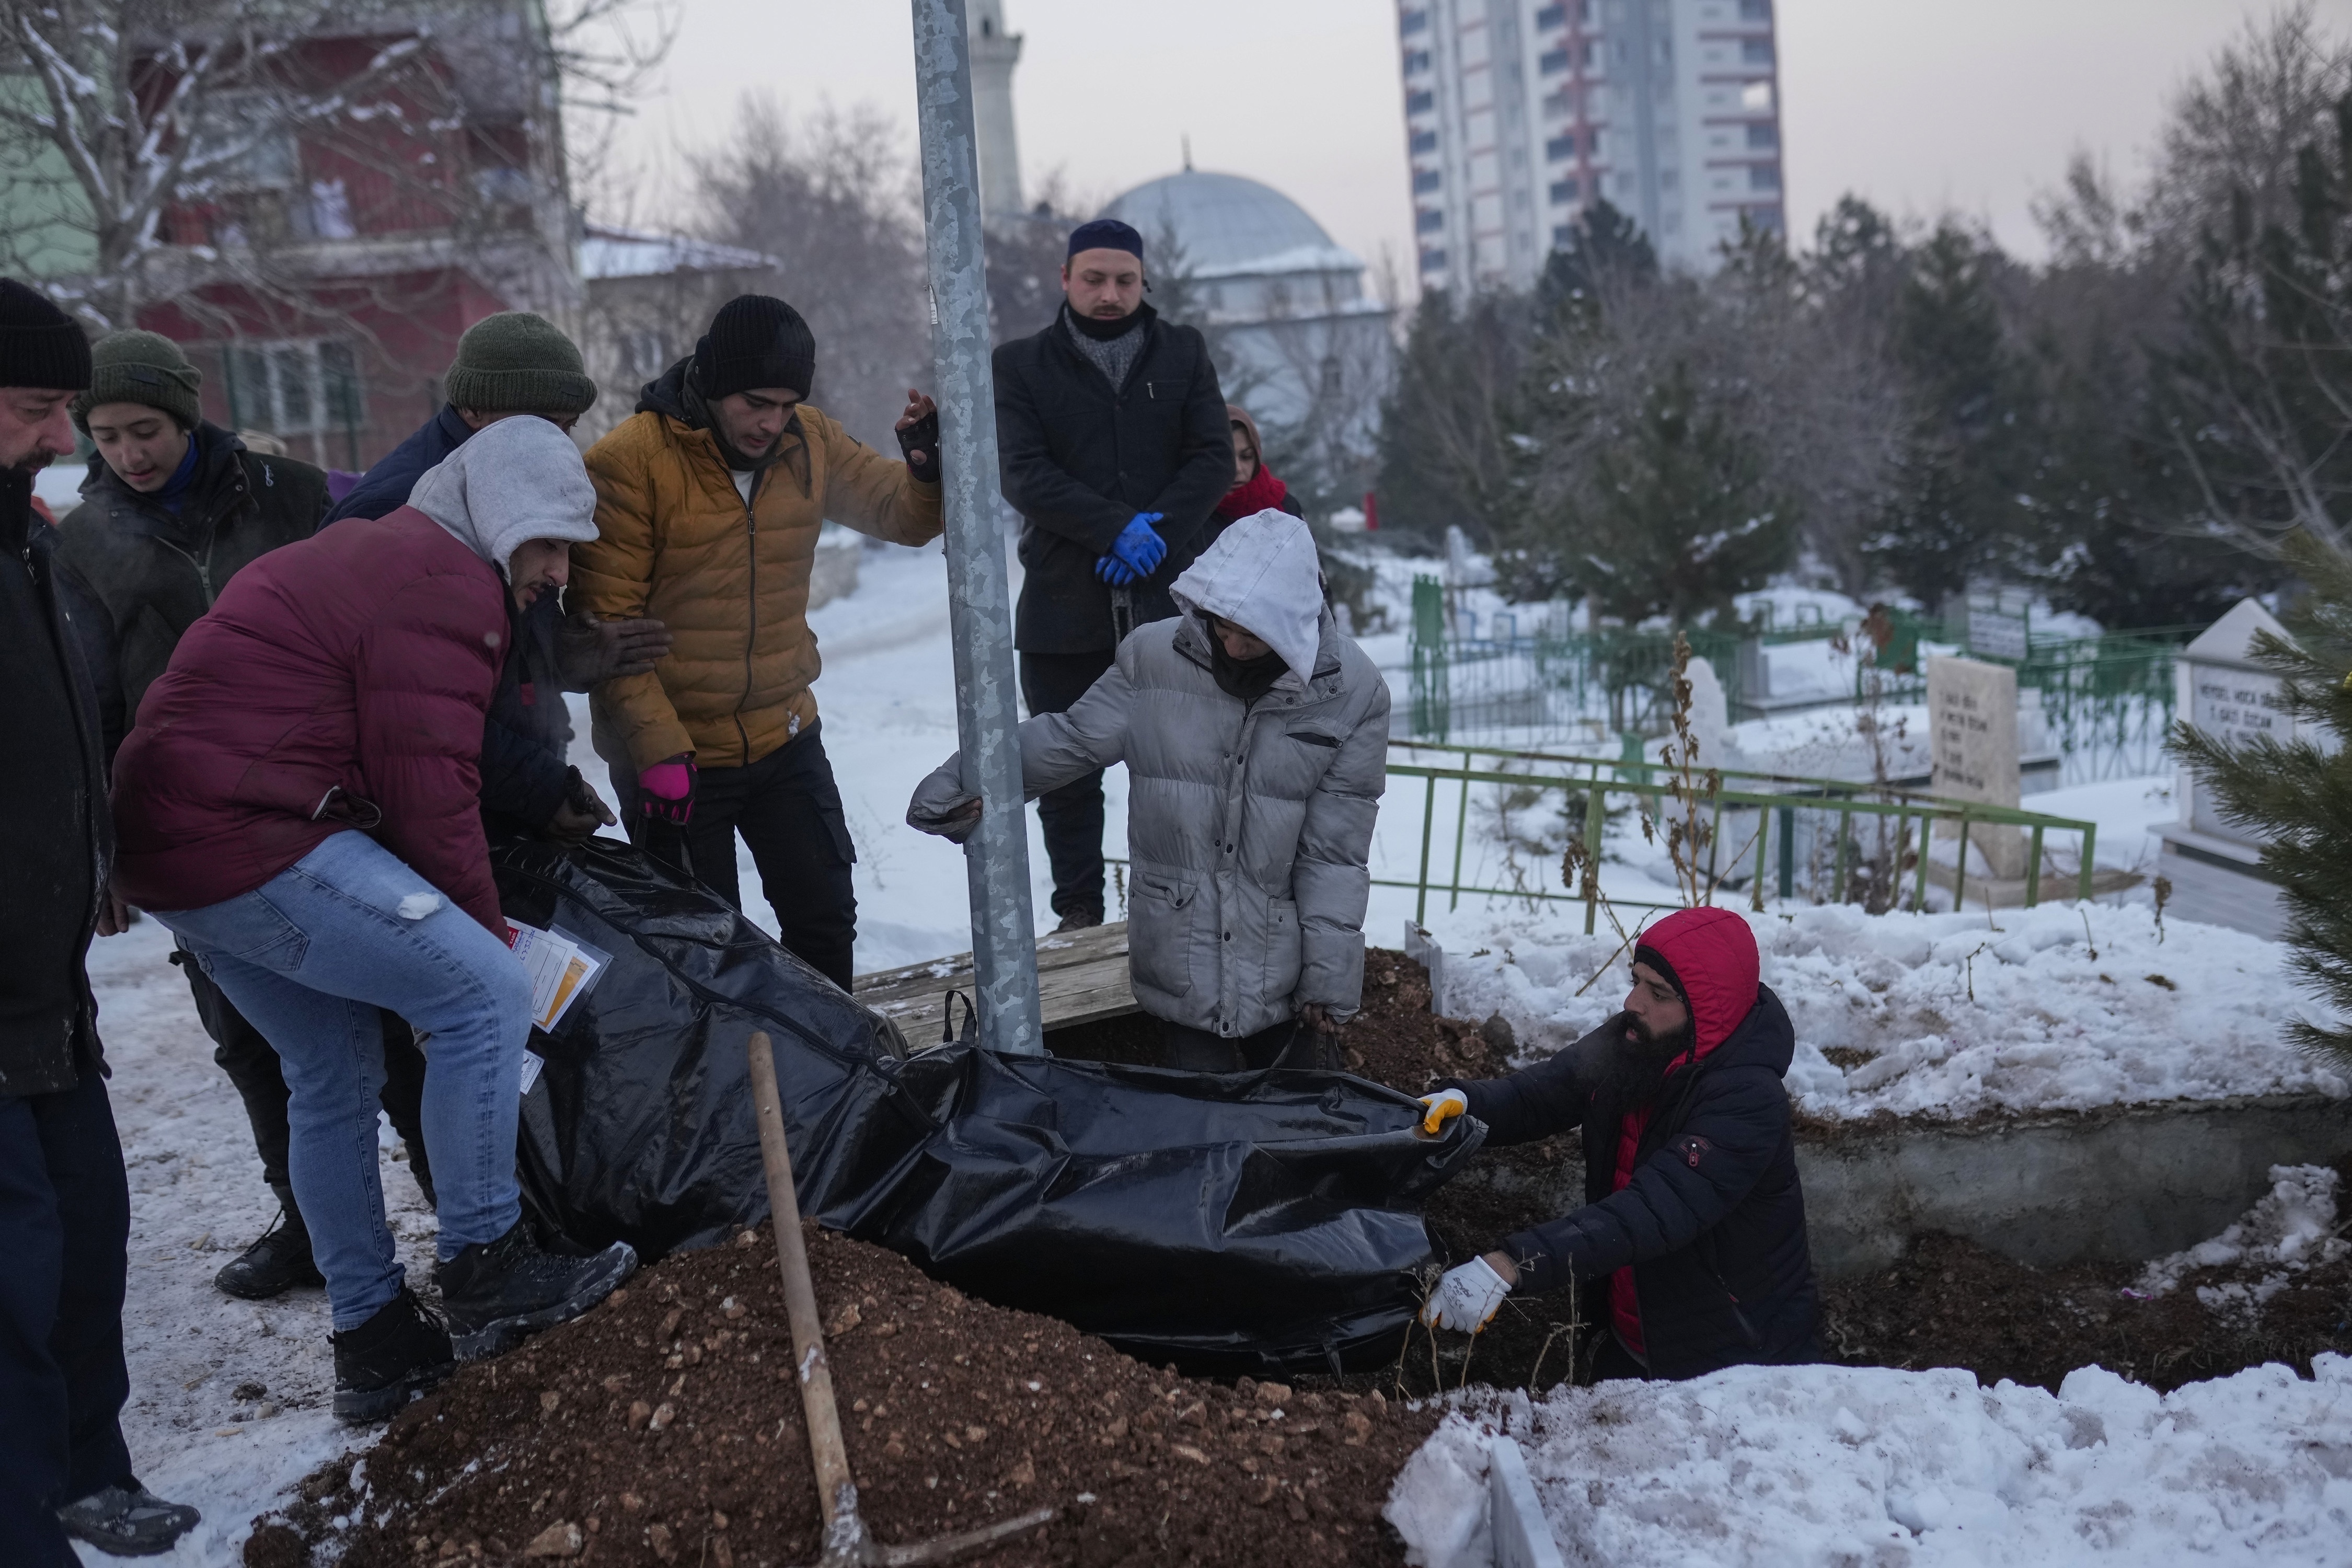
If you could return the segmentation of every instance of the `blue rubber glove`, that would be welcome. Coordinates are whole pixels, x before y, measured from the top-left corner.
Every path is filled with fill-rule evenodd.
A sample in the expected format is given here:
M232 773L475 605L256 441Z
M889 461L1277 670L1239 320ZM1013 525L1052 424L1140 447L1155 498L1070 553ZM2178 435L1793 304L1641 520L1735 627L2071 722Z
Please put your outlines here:
M1160 513L1139 513L1125 526L1108 554L1124 566L1134 579L1149 576L1166 557L1167 544L1151 525L1163 519Z
M1136 581L1136 575L1115 556L1106 555L1097 558L1095 572L1099 579L1115 587L1125 587Z

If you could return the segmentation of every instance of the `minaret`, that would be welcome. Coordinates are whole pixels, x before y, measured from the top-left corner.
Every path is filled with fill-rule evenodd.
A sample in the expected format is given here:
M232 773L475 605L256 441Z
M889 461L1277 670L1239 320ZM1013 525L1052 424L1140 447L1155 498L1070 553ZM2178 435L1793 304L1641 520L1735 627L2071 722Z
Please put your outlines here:
M1024 209L1013 101L1013 75L1021 52L1022 37L1005 32L1001 0L969 0L968 20L982 210L984 216L1022 213Z

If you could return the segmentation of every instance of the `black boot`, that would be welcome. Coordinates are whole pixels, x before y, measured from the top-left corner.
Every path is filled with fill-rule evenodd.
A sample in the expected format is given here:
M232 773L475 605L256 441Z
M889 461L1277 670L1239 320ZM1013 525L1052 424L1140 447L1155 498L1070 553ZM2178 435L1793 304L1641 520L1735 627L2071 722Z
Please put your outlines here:
M457 1257L438 1266L438 1279L457 1353L467 1360L499 1353L527 1335L576 1317L598 1304L636 1269L637 1256L629 1244L618 1242L588 1258L551 1255L540 1249L520 1220L495 1243L468 1245Z
M194 1507L172 1504L153 1496L133 1479L127 1487L109 1486L58 1510L58 1518L68 1534L110 1554L142 1556L168 1552L202 1519Z
M215 1274L216 1288L234 1297L256 1300L271 1299L297 1286L322 1287L324 1280L313 1259L311 1242L306 1226L291 1199L290 1191L280 1192L281 1215L268 1230Z
M389 1418L416 1395L442 1382L455 1371L451 1340L443 1324L404 1286L399 1296L357 1328L331 1335L336 1374L333 1413L345 1422L361 1423Z

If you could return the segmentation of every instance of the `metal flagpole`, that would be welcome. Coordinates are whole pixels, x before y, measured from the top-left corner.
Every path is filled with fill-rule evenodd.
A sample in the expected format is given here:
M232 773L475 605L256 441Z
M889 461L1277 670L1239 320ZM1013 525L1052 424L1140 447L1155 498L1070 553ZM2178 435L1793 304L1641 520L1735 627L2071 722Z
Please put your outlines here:
M966 847L980 1043L987 1050L1043 1055L1025 816L1019 755L1009 583L993 500L998 457L965 0L912 0L936 384L940 414L943 500L960 738L964 778L978 783L984 811Z

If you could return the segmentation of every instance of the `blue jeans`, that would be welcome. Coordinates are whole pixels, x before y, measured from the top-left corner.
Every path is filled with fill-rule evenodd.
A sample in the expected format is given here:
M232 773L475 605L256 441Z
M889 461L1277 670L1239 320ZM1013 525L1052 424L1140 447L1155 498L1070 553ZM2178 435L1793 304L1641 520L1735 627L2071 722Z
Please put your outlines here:
M397 1297L404 1279L382 1205L376 1117L384 1074L379 1007L395 1011L414 1026L428 1058L422 1103L423 1131L438 1193L439 1258L502 1237L520 1216L515 1165L521 1058L530 1027L530 979L510 950L398 858L361 832L341 831L256 891L195 910L153 911L278 1054L289 1092L289 1176L326 1283L337 1331L356 1328Z

